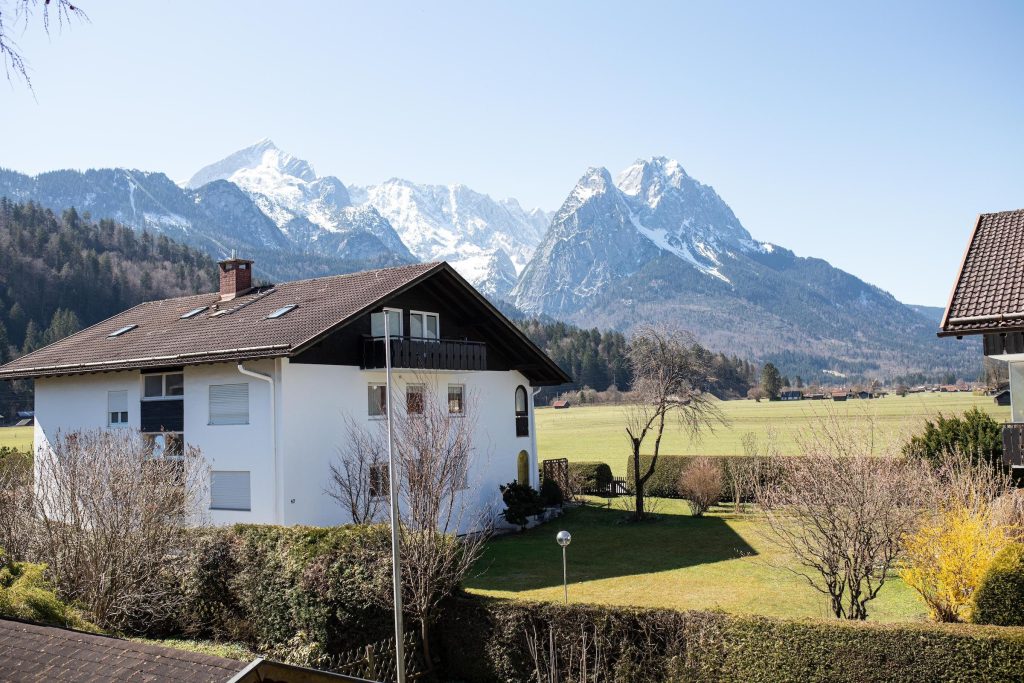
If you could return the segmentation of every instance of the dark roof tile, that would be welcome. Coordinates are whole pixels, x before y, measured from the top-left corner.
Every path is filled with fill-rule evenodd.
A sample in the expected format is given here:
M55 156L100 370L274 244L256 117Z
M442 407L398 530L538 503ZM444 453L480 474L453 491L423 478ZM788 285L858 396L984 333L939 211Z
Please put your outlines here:
M942 322L940 335L978 334L986 332L1024 329L1024 209L986 214L979 216L963 259L959 273Z

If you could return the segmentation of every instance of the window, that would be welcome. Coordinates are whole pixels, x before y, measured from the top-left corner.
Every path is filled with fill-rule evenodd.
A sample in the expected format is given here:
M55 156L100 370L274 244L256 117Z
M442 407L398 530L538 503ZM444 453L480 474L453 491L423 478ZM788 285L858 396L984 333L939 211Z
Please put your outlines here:
M439 314L426 312L410 311L410 337L415 338L436 340L439 339Z
M107 335L110 338L114 337L118 337L138 327L138 324L131 324L120 328L114 331Z
M403 335L402 322L402 313L401 309L392 309L386 308L381 311L377 312L371 314L371 336L376 337L384 337L384 317L387 313L388 319L389 334L393 337Z
M387 462L386 463L371 464L369 468L369 494L374 497L384 497L389 495L389 475Z
M183 396L184 390L183 373L179 372L172 373L152 374L143 375L143 399L149 399L175 398Z
M108 391L107 411L108 417L108 426L125 426L128 422L128 402L127 391Z
M244 425L249 424L249 383L237 383L237 384L209 385L209 425Z
M529 436L529 421L528 400L526 390L524 386L518 386L515 391L515 409L516 437L522 437Z
M465 414L464 389L464 385L456 385L450 384L448 387L448 413L454 415L461 415Z
M251 510L250 471L211 471L211 496L210 509L217 510L224 510L247 511Z
M207 310L208 306L204 306L193 309L186 313L180 316L180 319L189 319L194 317Z
M372 417L380 417L386 415L387 407L387 392L386 385L382 384L370 384L368 387L368 415Z
M265 317L268 319L276 319L281 317L285 315L294 309L297 308L297 304L290 304L277 309Z
M406 389L406 402L407 414L411 414L422 415L424 411L424 389L423 385L409 385Z

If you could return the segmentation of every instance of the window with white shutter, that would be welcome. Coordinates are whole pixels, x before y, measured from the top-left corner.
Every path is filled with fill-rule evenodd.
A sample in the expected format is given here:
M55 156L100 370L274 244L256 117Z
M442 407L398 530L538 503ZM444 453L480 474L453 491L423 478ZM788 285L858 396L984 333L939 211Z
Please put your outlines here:
M108 391L107 413L108 421L108 426L125 426L128 422L128 402L127 391Z
M216 510L226 510L247 511L251 510L250 493L250 471L211 471L211 499L210 508Z
M249 424L249 383L240 383L238 384L209 385L209 425L244 425Z

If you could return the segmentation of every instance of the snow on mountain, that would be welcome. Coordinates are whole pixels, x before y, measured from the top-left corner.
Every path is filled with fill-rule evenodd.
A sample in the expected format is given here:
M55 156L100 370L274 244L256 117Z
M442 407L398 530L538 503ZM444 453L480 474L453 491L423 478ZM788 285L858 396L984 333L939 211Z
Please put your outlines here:
M512 266L512 280L523 269L541 240L549 222L548 214L540 210L525 211L515 199L497 200L462 185L423 185L395 178L375 186L351 189L354 201L373 207L389 220L412 253L421 260L448 260L473 284L494 291L501 291L508 278L508 265Z
M273 221L295 247L301 250L310 249L318 253L370 263L386 263L390 261L410 261L414 258L389 222L371 207L353 207L346 187L337 177L319 177L309 163L277 148L268 138L199 170L187 183L188 187L197 188L218 180L226 180L236 185L249 195L258 208Z

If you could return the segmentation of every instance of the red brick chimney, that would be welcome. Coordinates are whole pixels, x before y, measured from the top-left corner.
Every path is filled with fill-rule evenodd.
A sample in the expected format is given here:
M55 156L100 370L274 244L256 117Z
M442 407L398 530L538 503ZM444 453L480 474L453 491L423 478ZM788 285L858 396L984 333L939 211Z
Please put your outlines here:
M244 294L252 288L252 260L237 258L233 257L218 262L220 281L220 295L223 302Z

